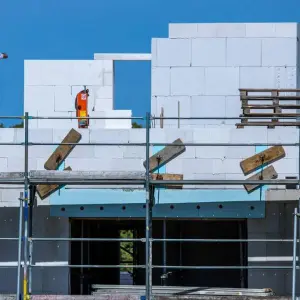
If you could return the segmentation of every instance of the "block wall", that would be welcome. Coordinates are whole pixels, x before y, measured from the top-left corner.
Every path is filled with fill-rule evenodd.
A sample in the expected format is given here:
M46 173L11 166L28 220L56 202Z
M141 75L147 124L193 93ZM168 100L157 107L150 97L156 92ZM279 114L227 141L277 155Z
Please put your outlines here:
M152 99L151 106L152 114L159 116L163 107L165 117L221 117L237 117L242 113L239 96L239 88L297 88L298 69L297 56L299 50L298 43L298 23L213 23L209 24L169 24L169 38L152 38ZM238 120L181 120L180 128L189 127L202 127L225 124L227 126L233 126ZM165 120L164 127L178 127L177 121L171 120ZM160 126L158 121L155 126Z
M174 160L166 165L166 173L183 173L185 179L245 179L240 167L240 161L256 153L255 146L239 147L232 147L214 146L204 147L187 146L185 152ZM157 143L168 143L180 138L187 143L266 143L296 143L298 139L298 130L294 128L278 128L274 129L254 128L236 129L227 127L228 128L171 129L151 129L150 136L150 142ZM69 166L74 170L86 170L97 171L101 170L124 171L144 171L143 162L146 156L145 147L141 146L88 146L84 145L75 147L65 162L65 166ZM145 129L92 129L90 130L79 130L82 135L81 143L145 143L146 136ZM24 146L0 146L0 172L11 171L24 171ZM280 178L298 175L298 147L285 147L286 157L273 164ZM62 141L70 129L30 129L29 142L57 143ZM44 170L44 164L56 146L29 146L29 170ZM24 187L17 188L10 186L0 186L0 206L17 206L19 194ZM1 129L1 142L13 142L20 143L24 141L24 129ZM200 186L205 189L219 188L234 189L244 189L240 186ZM194 188L194 186L186 186L186 188ZM150 154L154 153L152 148Z
M88 108L90 117L131 117L131 110L114 110L113 95L113 60L50 60L26 60L24 68L24 112L29 112L30 115L41 117L51 116L56 117L76 117L75 100L77 93L84 89L84 85L89 91L89 104ZM30 120L30 128L66 128L77 127L77 120L66 119L60 120L46 119ZM131 128L131 120L107 120L101 119L89 121L91 128Z

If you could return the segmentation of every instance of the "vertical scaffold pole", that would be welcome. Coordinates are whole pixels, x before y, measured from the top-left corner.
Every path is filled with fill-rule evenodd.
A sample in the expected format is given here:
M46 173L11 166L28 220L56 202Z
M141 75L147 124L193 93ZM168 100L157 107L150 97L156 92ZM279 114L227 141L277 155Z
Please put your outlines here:
M22 227L23 217L23 192L20 192L20 196L19 198L20 202L19 217L19 224L18 243L18 260L17 279L17 291L16 300L20 300L21 298L20 284L21 278L21 260L22 242L22 233L23 225Z
M298 218L298 210L296 207L294 210L294 222L293 241L293 264L292 271L293 269L292 280L292 300L296 300L296 280L297 262L297 238L298 224L297 226Z
M29 222L28 230L29 250L29 256L28 281L28 291L29 297L31 296L32 292L32 273L33 253L33 242L32 238L33 234L33 208L35 200L35 186L30 186L29 189L30 193L29 202L29 207L28 224Z
M28 176L28 128L28 112L26 112L25 115L24 129L25 135L25 159L24 157L25 163L25 172L24 195L24 268L23 289L23 296L24 300L28 300L28 289L27 291L28 285L28 232L28 208L29 190L28 185L29 187Z
M152 254L151 243L150 239L152 238L152 211L151 202L152 192L150 188L150 172L149 174L150 166L149 158L150 152L150 115L148 112L146 115L146 245L145 243L146 251L146 299L151 300L152 288Z

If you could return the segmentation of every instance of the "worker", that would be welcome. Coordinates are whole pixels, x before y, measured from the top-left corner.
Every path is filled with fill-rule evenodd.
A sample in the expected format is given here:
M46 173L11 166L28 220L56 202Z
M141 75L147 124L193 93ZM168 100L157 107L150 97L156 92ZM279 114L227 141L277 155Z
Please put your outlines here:
M9 56L5 53L0 53L0 59L7 59L8 57Z
M88 117L89 117L88 112L88 101L89 91L88 89L84 89L77 94L75 101L76 117L80 117L82 118L83 119L78 119L78 127L81 128L88 128L89 124L89 119L86 119L81 117Z

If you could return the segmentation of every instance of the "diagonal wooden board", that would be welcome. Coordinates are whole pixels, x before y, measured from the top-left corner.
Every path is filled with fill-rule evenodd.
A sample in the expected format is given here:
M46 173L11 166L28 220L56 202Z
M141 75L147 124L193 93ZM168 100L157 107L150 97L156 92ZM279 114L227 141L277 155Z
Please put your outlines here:
M174 146L167 146L149 158L150 162L149 160L150 167L149 172L151 173L157 170L161 167L165 165L169 162L174 159L185 151L186 149L181 140L182 139L176 139L172 144L176 145ZM145 168L146 166L146 162L145 160L143 164ZM158 157L160 157L159 165L158 163Z
M59 145L56 149L48 159L44 165L45 170L56 170L60 165L67 157L76 145ZM81 136L82 137L80 133L73 129L71 129L67 135L65 137L62 142L63 143L77 143L81 140Z
M151 176L152 180L183 180L183 174L179 174L161 173L163 174L152 173ZM167 186L169 185L164 186L164 188L173 189L182 189L183 185L181 184L177 184L179 185L173 185Z
M37 188L37 192L42 201L43 200L48 197L55 192L64 186L65 185L50 184L52 185L38 185ZM68 167L63 170L65 171L72 171L71 167Z
M249 180L267 180L276 179L278 176L278 174L273 166L270 166L266 168L261 172L258 172L258 173L246 179L246 181ZM250 193L254 191L260 187L264 185L263 184L259 185L255 185L245 184L244 187L248 193Z
M240 166L245 176L246 175L247 175L263 166L266 166L284 157L285 157L285 152L282 146L273 146L259 153L240 162Z

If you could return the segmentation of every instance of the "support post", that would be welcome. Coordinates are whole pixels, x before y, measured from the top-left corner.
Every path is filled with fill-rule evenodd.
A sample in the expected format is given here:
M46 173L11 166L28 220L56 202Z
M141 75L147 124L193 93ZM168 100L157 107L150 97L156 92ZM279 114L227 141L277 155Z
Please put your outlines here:
M36 190L36 186L32 186L32 184L29 188L30 193L29 210L28 218L29 226L28 230L29 244L29 266L28 270L29 274L28 281L28 293L30 297L32 294L32 274L33 254L33 239L32 241L33 233L33 208L35 201Z
M166 240L167 236L167 222L165 218L163 221L163 240L164 238L163 245L163 267L164 265L163 272L163 286L166 286L167 284L167 275L168 277L166 265L167 265L167 244Z
M146 273L146 300L151 300L152 294L152 249L151 245L152 245L151 241L152 235L152 203L151 205L152 199L152 192L150 186L150 172L149 174L150 166L150 160L149 162L150 154L150 115L148 112L146 115L146 188L146 244Z
M22 227L23 217L23 196L24 196L23 192L20 192L20 196L19 198L20 202L19 215L19 224L18 243L18 260L17 279L17 291L16 300L21 300L20 282L21 280L21 261L22 243L22 233L23 225Z
M83 272L83 267L81 267L80 270L80 295L83 295L83 282L84 276ZM81 248L80 250L81 256L81 265L85 264L84 263L83 258L84 260L84 253L83 255L84 248L83 241L79 242L82 244L80 244ZM83 238L84 234L84 221L82 218L81 223L81 238Z
M298 215L298 210L296 207L294 210L294 222L293 241L293 256L292 279L292 300L296 300L296 280L297 262L297 236L298 226L297 221L298 223L298 218L297 213Z
M24 176L25 174L24 193L24 268L23 289L23 299L26 300L29 298L28 295L28 207L29 191L28 164L28 144L29 146L28 137L28 112L26 112L25 115L24 129L25 135L25 155L24 159L25 163L24 167L25 169Z

